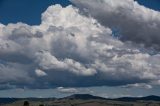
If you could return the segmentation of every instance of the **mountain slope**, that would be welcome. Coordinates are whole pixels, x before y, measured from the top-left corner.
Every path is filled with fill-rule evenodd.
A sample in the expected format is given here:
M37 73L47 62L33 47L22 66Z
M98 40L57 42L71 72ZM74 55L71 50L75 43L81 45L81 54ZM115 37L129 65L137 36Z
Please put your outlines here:
M105 100L107 98L103 98L101 97L95 96L88 94L76 94L72 95L61 99L78 99L85 100L94 99L98 99L103 100L101 99Z

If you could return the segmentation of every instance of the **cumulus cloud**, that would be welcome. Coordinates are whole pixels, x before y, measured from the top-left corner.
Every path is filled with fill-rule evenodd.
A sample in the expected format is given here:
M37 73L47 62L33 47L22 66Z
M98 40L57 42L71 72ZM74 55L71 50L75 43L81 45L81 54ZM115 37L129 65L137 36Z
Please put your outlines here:
M123 41L132 41L132 42L141 44L143 46L154 48L155 50L159 50L160 42L160 35L159 37L160 31L159 29L160 25L160 12L156 11L153 10L140 5L134 0L93 0L95 1L89 0L69 0L73 3L82 10L83 10L85 14L88 14L92 16L98 20L101 24L114 30L115 33L118 33L114 36L116 36Z
M121 86L130 84L141 83L151 83L160 80L160 62L159 64L160 54L150 55L141 51L138 47L134 45L130 42L125 43L120 40L116 39L112 37L113 33L109 27L100 25L96 20L91 17L84 16L77 8L72 6L68 6L64 8L59 5L55 5L49 7L42 15L42 20L41 24L36 26L32 26L22 23L4 25L0 24L0 84L8 83L12 86L16 86L18 88L47 88L63 86L64 87L74 87L105 86ZM66 91L70 91L70 89L61 88L61 90ZM118 5L120 3L114 2Z

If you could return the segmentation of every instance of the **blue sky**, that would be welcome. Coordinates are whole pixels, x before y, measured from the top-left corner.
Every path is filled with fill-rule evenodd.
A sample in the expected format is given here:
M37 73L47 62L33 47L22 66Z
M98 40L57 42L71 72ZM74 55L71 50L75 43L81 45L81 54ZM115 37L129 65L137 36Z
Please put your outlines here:
M70 2L66 0L40 0L42 1L36 0L1 0L0 3L0 22L4 24L12 23L23 22L31 25L36 24L40 24L41 20L40 17L41 19L41 15L48 7L49 6L55 4L62 4L60 5L65 6L69 4Z
M160 1L158 0L138 0L139 3L146 6L147 7L154 9L158 11L160 10Z
M62 8L72 4L67 0L0 0L0 26L0 97L61 97L73 94L74 93L88 93L99 96L106 97L135 96L160 95L159 63L160 55L159 56L160 44L159 30L160 22L157 16L152 14L153 11L145 11L138 5L134 5L143 13L141 14L134 12L130 18L129 14L132 12L132 2L128 2L123 9L117 10L119 12L100 10L103 8L97 6L97 2L102 5L109 10L110 8L106 7L105 3L101 4L97 1L94 1L92 5L85 5L90 2L90 0L80 3L82 0L77 1L75 0L71 0L76 7L84 14L94 17L98 22L93 23L93 19L80 14L74 7ZM160 11L160 0L138 0L139 4L155 10ZM116 28L121 30L116 33L122 33L122 38L112 38L113 34L109 28ZM83 13L81 10L83 6L87 6L87 13ZM119 1L115 0L115 6L121 6ZM62 6L53 6L47 10L48 7L55 4L59 4ZM100 23L108 29L104 30ZM117 9L111 6L112 10ZM156 55L149 55L154 52ZM109 7L111 2L107 2ZM14 24L21 21L23 23ZM10 25L4 26L11 23L15 23ZM94 39L97 35L99 38ZM125 2L127 1L123 0L121 1ZM43 12L45 14L41 16ZM151 18L150 16L155 16ZM89 38L86 37L87 34Z
M48 6L55 4L61 4L62 6L66 6L70 4L71 3L67 0L40 0L42 1L36 0L1 0L0 3L0 22L4 24L12 23L23 22L31 25L35 25L40 24L41 20L41 13L42 13L46 10ZM156 10L160 10L160 1L158 0L138 0L139 3L146 6L150 8L152 8Z

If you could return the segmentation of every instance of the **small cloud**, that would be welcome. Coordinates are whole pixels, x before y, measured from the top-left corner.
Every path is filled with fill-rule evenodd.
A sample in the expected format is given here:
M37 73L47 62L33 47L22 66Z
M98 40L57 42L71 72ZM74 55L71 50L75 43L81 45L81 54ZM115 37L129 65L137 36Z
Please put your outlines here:
M148 84L142 83L138 83L134 84L129 84L121 87L126 88L139 88L152 89L152 86Z
M77 93L79 91L75 88L70 88L58 87L57 90L62 93Z
M45 72L39 69L36 69L35 72L38 77L42 77L47 75Z

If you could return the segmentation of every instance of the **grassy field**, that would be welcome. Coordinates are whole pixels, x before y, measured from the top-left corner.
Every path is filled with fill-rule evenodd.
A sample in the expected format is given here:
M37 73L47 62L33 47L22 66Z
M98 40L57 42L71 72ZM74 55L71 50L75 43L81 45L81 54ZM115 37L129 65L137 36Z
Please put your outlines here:
M44 106L160 106L160 102L150 101L144 101L128 102L115 101L111 100L79 100L81 99L74 100L62 99L64 100L60 100L46 101L27 101L31 104L28 106L41 106L39 105ZM18 101L10 104L2 105L0 106L23 106L23 104L25 100L21 101Z

